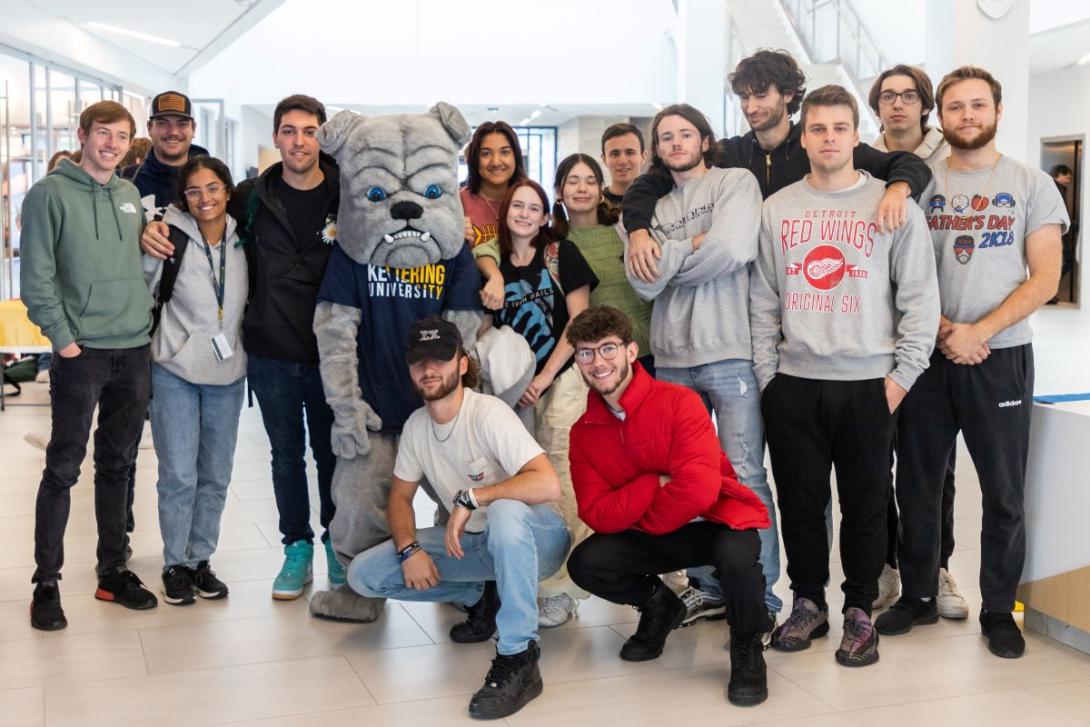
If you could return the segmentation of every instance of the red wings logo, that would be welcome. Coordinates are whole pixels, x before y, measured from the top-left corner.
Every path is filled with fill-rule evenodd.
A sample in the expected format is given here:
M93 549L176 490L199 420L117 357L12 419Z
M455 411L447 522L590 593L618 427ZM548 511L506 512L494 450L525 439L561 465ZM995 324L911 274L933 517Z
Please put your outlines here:
M807 255L802 266L804 276L809 284L814 288L825 291L831 290L839 285L845 275L846 262L843 254L837 247L830 245L819 245L811 250Z
M806 277L813 281L820 280L829 276L841 269L845 263L843 259L829 258L818 259L807 263Z

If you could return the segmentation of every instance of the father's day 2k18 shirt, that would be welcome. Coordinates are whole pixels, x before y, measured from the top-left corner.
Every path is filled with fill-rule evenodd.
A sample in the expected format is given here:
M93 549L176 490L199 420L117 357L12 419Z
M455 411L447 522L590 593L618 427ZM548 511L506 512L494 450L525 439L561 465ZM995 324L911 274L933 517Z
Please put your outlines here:
M449 310L478 310L481 282L470 250L465 244L454 258L410 269L355 263L338 245L334 245L317 300L360 309L362 316L357 338L358 374L363 397L381 418L383 432L399 433L410 414L423 404L411 383L405 354L408 331L417 320Z
M1024 238L1047 224L1060 224L1062 234L1070 226L1063 200L1051 178L1044 172L1004 156L994 165L971 171L949 169L947 160L930 163L934 178L919 200L925 212L936 257L942 315L956 323L974 323L998 307L1028 277ZM1023 345L1032 342L1032 330L1027 317L997 334L987 342L992 349Z

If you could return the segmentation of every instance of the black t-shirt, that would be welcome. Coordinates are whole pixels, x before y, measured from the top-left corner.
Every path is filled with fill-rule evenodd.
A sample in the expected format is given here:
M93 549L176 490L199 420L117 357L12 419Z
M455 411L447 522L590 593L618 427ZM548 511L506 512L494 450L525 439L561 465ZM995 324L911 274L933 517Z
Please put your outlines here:
M325 230L327 221L321 218L328 194L328 187L325 178L318 186L308 190L300 190L292 187L284 181L282 177L275 179L275 192L286 212L292 227L297 251L301 252L309 247Z
M540 372L555 348L569 319L565 294L589 285L592 291L599 281L575 244L565 240L559 242L557 268L560 286L559 290L545 262L544 249L538 249L529 265L517 268L508 258L501 261L500 270L505 282L505 301L503 309L492 314L496 325L508 325L527 340L536 357L536 372ZM565 371L571 363L570 359L560 371Z

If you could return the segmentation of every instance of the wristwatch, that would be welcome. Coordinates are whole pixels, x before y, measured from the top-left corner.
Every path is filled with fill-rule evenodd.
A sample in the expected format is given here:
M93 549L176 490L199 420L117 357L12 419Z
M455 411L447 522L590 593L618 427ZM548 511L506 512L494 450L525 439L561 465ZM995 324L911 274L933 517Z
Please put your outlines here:
M453 506L461 506L471 511L477 510L479 506L470 488L468 489L459 490L455 495L453 502Z

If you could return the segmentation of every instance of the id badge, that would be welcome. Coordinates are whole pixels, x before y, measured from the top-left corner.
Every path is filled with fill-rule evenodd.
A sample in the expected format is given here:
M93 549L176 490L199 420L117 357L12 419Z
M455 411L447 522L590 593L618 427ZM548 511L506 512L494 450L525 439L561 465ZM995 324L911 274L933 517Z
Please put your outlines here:
M213 351L218 361L225 361L233 356L233 351L224 333L221 332L210 338Z

